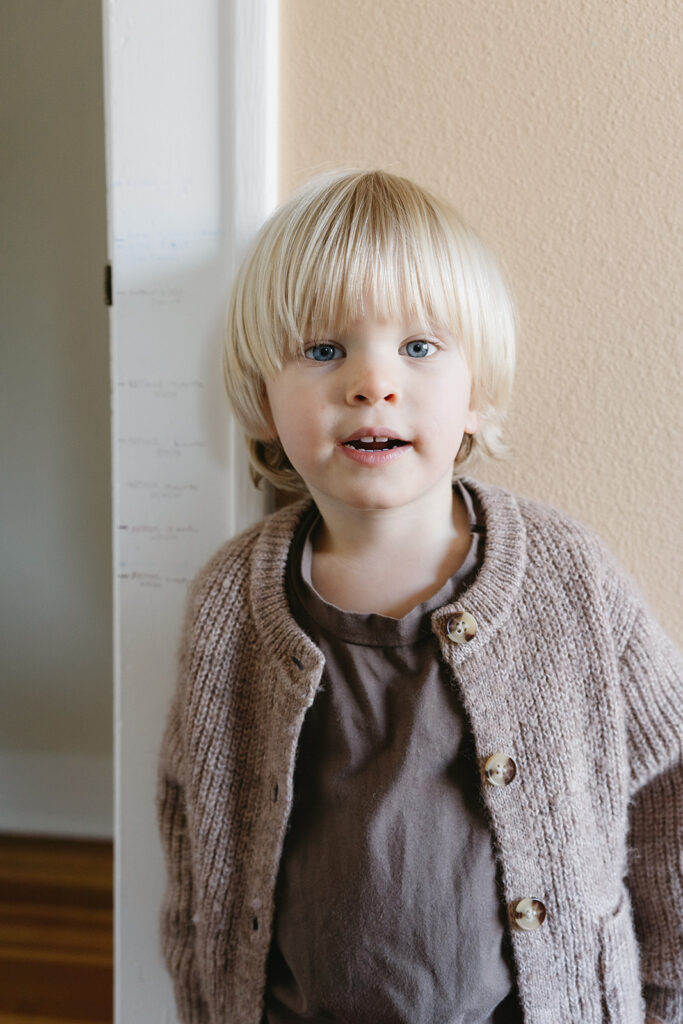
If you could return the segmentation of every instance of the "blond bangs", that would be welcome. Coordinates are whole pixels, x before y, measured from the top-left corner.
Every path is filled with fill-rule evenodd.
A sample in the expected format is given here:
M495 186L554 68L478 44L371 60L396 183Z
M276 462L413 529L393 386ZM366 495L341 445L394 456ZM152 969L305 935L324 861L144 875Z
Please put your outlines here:
M439 326L460 332L457 300L454 291L447 231L437 209L411 187L387 188L384 176L365 174L356 181L346 182L347 187L318 210L314 203L291 236L283 236L283 248L289 252L288 273L271 322L278 323L283 355L295 354L304 336L327 337L343 331L360 316L373 315L382 319L414 322L425 330Z

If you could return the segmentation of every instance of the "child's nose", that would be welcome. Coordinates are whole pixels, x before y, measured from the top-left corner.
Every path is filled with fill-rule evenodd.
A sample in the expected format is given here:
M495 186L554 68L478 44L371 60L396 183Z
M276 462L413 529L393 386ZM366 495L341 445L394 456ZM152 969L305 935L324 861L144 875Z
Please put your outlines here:
M352 404L375 404L383 402L395 403L399 397L397 382L385 368L365 364L364 366L355 368L349 378L347 389L347 403Z

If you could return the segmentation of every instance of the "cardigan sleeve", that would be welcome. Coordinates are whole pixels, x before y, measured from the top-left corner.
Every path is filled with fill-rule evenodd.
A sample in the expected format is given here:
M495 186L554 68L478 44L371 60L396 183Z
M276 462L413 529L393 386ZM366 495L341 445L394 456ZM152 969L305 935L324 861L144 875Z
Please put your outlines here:
M195 935L192 854L187 823L182 774L182 733L177 694L169 715L161 750L158 779L157 808L160 832L167 870L167 885L161 913L160 929L161 951L173 982L177 1009L181 1024L209 1024L209 1013L202 995L195 948Z
M628 735L631 786L628 882L632 898L635 925L640 947L643 989L648 1013L666 1024L683 1024L683 666L679 655L629 581L624 580L622 594L627 603L621 605L622 627L628 622L620 663Z

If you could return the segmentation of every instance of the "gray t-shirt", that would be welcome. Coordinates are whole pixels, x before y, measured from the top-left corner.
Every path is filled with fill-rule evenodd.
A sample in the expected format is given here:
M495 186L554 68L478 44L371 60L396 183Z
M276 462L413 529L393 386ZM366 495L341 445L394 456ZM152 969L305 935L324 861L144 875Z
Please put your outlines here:
M470 731L456 688L442 663L430 623L432 611L451 601L476 572L483 552L483 532L469 491L455 484L470 513L471 544L463 565L438 593L400 619L342 611L324 601L311 584L312 533L318 520L315 508L301 526L291 548L287 585L294 616L326 656L322 684L304 721L298 749L293 804L278 877L275 920L267 974L265 1020L270 1024L293 1024L302 1020L346 1024L507 1024L519 1020L491 838L480 795L480 780Z

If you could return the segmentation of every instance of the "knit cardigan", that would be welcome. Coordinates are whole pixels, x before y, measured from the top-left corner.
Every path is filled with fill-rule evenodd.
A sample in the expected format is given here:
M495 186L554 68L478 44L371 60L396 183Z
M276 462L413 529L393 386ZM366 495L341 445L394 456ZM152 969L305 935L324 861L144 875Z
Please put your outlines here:
M526 1024L642 1024L646 1010L668 1024L683 1024L683 675L678 655L645 606L634 584L621 572L598 540L585 528L557 511L468 479L481 504L486 531L483 563L476 577L455 602L432 613L432 628L469 718L480 766L496 751L513 758L518 771L508 786L480 785L500 866L501 898L509 909L516 980ZM158 811L169 879L160 923L162 947L183 1024L257 1024L261 1022L278 868L292 800L295 758L302 721L315 696L323 668L323 655L292 618L285 591L286 560L293 533L310 504L304 501L273 514L224 546L194 581L181 643L179 680L168 719L160 757ZM515 927L514 908L527 896L544 903L545 922L533 932ZM459 611L475 617L476 636L457 644L447 628Z

